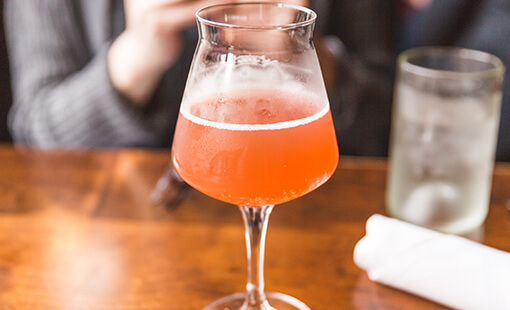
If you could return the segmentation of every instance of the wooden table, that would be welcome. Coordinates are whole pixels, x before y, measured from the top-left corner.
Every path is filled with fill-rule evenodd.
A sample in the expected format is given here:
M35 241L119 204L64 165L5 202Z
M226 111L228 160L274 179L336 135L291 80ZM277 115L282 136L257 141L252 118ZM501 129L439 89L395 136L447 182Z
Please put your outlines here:
M193 190L182 204L171 210L150 203L149 194L169 161L169 154L165 151L122 150L68 152L19 149L4 144L0 149L0 303L0 309L198 309L221 296L244 290L246 263L241 215L236 207L216 201ZM293 202L276 207L269 224L265 269L267 290L283 292L298 297L314 309L442 309L438 305L399 291L371 282L363 271L354 266L352 255L355 244L364 234L365 220L374 213L384 213L384 196L387 166L386 161L360 158L342 158L338 170L330 181L314 192ZM495 172L491 210L485 226L482 243L510 252L510 213L508 209L510 194L510 165L497 164Z

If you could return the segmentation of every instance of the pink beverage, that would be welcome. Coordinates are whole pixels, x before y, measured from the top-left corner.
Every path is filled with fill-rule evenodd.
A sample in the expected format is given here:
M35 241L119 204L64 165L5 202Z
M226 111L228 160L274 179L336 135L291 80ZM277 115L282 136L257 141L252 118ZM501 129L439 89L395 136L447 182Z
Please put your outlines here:
M274 89L248 89L230 93L216 94L182 107L178 120L172 151L173 164L182 178L193 187L214 198L237 205L256 206L279 204L299 197L315 189L327 181L336 168L338 161L338 151L336 138L329 106L310 93L296 93Z

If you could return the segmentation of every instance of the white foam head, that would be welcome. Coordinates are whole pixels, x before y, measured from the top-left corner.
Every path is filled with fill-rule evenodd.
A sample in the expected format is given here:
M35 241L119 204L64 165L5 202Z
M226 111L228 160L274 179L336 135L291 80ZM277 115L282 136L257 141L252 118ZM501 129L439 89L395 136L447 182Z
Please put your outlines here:
M191 121L198 124L222 129L250 131L257 130L275 130L299 126L315 121L325 115L329 110L329 102L325 91L316 93L309 90L309 84L315 80L314 73L304 69L280 63L274 60L270 60L262 56L236 56L228 54L223 55L225 59L211 67L205 68L196 68L188 81L181 108L181 114ZM190 109L196 102L203 102L216 95L235 93L245 90L249 91L254 89L269 90L276 90L281 93L291 94L298 99L307 98L316 105L316 113L299 119L265 124L241 124L210 120L193 114Z
M295 127L309 123L319 119L327 113L330 108L326 105L323 109L319 110L316 114L300 119L281 122L266 124L237 124L220 122L212 121L192 115L188 110L181 108L181 113L184 117L193 122L200 125L212 127L220 129L231 130L235 131L278 130L282 129Z

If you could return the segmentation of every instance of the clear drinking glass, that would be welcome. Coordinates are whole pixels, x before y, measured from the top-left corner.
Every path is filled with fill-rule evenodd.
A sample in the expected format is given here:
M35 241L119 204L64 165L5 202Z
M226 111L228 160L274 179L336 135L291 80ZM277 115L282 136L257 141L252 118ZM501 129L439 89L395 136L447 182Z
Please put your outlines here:
M450 47L422 47L403 52L398 59L398 74L395 86L390 154L390 168L387 201L388 210L391 215L401 219L449 233L461 234L470 232L480 226L486 218L489 205L494 158L500 114L504 65L496 56L480 51Z
M317 188L328 180L336 168L338 161L338 149L327 96L312 38L316 14L307 8L275 3L237 3L204 8L197 13L200 38L189 75L178 119L172 150L172 162L180 176L194 188L214 198L239 206L245 223L248 264L247 291L222 298L204 309L309 309L305 304L292 297L279 293L265 293L263 271L265 235L269 217L274 205L295 199Z

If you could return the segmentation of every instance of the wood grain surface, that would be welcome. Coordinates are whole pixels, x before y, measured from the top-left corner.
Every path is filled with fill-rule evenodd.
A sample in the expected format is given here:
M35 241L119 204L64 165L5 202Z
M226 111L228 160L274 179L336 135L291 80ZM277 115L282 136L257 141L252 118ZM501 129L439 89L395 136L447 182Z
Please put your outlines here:
M193 190L179 206L170 209L152 204L148 196L169 162L169 152L160 150L40 151L13 147L0 144L0 309L119 309L123 310L200 309L219 297L244 290L246 262L241 215L236 207L219 202ZM333 178L319 189L299 199L276 207L270 219L266 249L265 273L267 290L283 292L299 298L315 310L326 309L444 309L439 305L372 282L352 261L353 247L364 234L366 218L375 213L383 214L387 164L383 159L343 157ZM495 170L493 192L489 217L481 231L481 242L510 252L510 165L498 164Z

